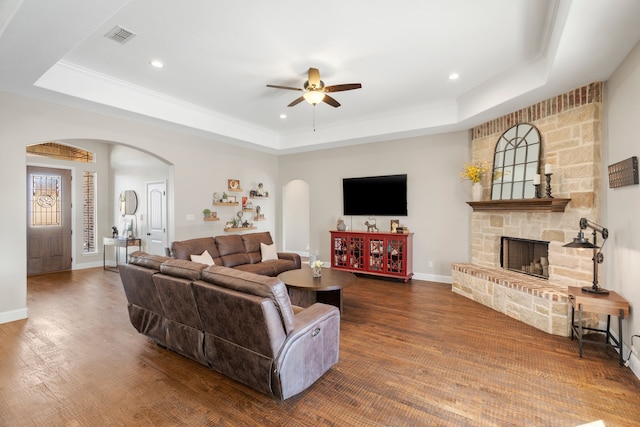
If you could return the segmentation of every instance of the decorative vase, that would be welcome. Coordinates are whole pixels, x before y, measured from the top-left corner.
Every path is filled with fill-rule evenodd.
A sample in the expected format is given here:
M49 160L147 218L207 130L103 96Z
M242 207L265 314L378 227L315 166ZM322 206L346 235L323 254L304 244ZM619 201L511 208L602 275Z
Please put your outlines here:
M337 225L336 227L338 231L345 231L347 227L345 223L344 224L344 220L340 219L337 221Z
M320 278L322 274L322 268L320 267L312 267L312 277L315 278Z
M472 188L472 200L475 201L481 201L483 197L483 191L484 191L483 187L481 183L477 182L478 183L473 183Z

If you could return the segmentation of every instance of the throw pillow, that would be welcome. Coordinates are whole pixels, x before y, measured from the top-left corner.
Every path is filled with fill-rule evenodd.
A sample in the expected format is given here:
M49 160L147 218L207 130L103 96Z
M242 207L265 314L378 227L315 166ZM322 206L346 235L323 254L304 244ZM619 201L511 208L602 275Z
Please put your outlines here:
M208 252L208 250L205 250L202 254L198 255L190 255L191 261L202 263L202 264L213 265L215 264L214 261L211 256Z
M263 243L260 243L261 251L262 261L275 260L279 259L278 258L277 253L275 246L275 244L267 245Z

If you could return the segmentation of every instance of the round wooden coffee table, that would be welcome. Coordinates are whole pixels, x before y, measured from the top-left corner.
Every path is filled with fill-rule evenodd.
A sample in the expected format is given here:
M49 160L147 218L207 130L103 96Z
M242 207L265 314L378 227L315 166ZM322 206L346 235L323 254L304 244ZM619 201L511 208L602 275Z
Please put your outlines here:
M292 304L303 307L307 307L316 302L324 303L336 306L342 313L343 306L342 289L351 285L356 281L356 276L348 272L326 268L322 268L322 276L319 278L312 277L312 273L310 268L304 266L300 269L292 270L280 274L278 277L287 287Z

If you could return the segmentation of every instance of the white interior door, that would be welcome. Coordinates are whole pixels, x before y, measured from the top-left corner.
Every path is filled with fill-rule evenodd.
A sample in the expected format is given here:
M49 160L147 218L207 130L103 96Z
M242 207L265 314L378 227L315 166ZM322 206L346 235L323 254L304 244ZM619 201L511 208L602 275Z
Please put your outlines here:
M155 182L147 184L147 251L152 254L165 255L165 249L168 245L167 240L167 213L166 182Z

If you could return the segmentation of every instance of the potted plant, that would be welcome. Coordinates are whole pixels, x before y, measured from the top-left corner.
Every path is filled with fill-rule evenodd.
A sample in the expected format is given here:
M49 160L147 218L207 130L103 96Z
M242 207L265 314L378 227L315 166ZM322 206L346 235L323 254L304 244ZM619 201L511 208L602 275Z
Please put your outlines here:
M320 260L315 260L310 266L312 270L312 277L316 278L321 277L322 273L323 262Z
M472 189L472 197L473 201L478 201L482 200L483 192L483 187L481 183L480 184L482 177L488 172L488 167L486 163L479 162L467 163L460 175L462 179L469 180L473 182Z
M202 211L203 213L204 218L209 218L211 215L211 210L209 209L205 209Z

